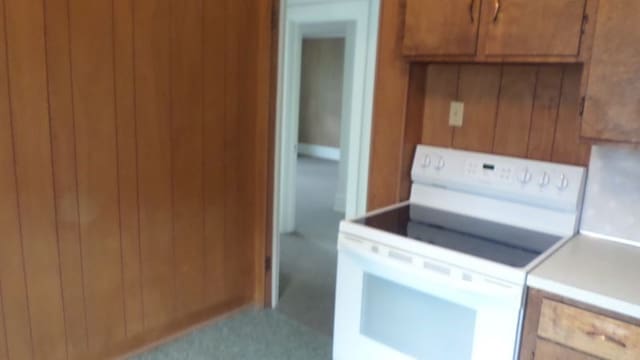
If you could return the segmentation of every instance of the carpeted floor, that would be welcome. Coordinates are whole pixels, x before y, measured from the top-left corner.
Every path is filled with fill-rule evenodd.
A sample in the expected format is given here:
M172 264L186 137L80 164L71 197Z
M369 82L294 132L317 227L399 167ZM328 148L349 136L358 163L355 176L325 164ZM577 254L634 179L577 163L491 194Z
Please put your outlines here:
M333 312L335 288L336 252L338 225L342 215L332 210L338 175L338 166L336 162L302 157L298 163L297 200L297 232L283 235L281 239L281 273L280 288L281 300L276 310L249 310L233 316L187 335L175 341L136 357L137 360L163 360L168 359L203 360L207 359L234 360L264 360L331 359L331 337L333 330Z
M324 334L331 336L333 332L333 311L334 307L338 225L343 215L333 210L338 178L338 162L301 157L298 163L296 217L296 232L292 234L282 234L281 239L281 257L280 300L278 310L296 320Z

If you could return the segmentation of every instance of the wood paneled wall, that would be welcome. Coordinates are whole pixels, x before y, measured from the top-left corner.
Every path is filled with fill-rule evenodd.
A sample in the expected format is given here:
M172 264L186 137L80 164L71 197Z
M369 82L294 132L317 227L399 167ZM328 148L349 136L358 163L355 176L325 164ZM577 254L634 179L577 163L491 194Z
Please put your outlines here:
M409 97L422 97L422 134L420 143L424 144L570 164L586 165L589 157L589 146L580 141L579 102L580 78L582 71L580 65L481 65L431 64L426 66L424 92L410 92ZM448 126L450 101L461 101L465 103L463 127L458 128ZM418 103L421 99L411 100Z
M383 1L381 5L376 82L374 103L368 197L368 209L376 209L408 199L411 183L410 172L415 146L420 143L573 164L585 165L588 161L590 145L580 141L580 119L579 115L582 66L578 64L564 65L466 64L427 63L413 62L402 55L403 18L406 4L402 1ZM455 129L448 126L449 108L451 100L465 101L463 128Z
M0 359L88 359L133 339L132 348L171 332L171 324L182 324L194 314L216 315L220 310L262 301L264 281L264 236L266 232L267 172L270 107L271 1L245 0L0 0L0 235Z

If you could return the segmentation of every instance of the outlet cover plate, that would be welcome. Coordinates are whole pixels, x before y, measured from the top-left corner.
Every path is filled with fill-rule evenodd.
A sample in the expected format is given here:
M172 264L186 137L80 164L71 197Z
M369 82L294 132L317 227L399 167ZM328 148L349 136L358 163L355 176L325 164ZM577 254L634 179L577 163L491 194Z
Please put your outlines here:
M459 101L452 101L450 105L449 125L453 127L462 127L463 123L464 109L464 103Z

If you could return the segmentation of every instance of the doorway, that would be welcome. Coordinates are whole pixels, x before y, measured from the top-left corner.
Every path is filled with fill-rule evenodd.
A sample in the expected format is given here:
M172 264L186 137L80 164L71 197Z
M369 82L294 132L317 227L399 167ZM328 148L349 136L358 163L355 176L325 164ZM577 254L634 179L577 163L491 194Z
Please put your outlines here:
M332 331L338 224L343 217L351 218L364 214L366 207L371 119L378 26L379 0L324 1L290 0L281 7L281 26L275 166L274 227L272 257L272 305L276 307L282 294L282 304L277 308L298 320L331 336ZM342 88L335 91L336 81ZM332 120L321 124L318 119ZM312 124L303 123L311 118Z

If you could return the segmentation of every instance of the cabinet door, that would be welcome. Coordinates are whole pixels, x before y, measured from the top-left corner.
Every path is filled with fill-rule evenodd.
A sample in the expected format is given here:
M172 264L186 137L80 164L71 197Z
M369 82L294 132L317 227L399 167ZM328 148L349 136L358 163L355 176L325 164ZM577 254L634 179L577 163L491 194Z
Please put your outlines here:
M484 54L488 56L578 56L580 48L583 18L585 13L586 0L484 0L483 11L483 20L486 25L486 32Z
M640 142L640 0L617 0L615 1L600 1L594 43L589 72L589 80L586 92L585 107L582 122L582 136L590 138L604 140L631 142Z
M406 0L406 6L403 45L403 54L408 55L475 55L477 44L477 37L479 18L480 0Z

